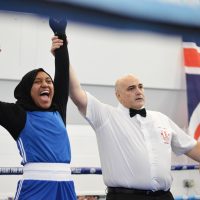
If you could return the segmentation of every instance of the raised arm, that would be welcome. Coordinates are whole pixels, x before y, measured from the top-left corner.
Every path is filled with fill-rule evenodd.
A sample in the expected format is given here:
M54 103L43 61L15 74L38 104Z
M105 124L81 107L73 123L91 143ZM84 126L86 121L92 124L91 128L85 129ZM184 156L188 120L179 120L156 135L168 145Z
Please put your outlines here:
M59 49L55 49L55 67L54 86L54 97L53 101L57 106L63 120L65 124L66 122L66 111L69 93L69 57L68 53L66 36L65 31L67 24L67 22L66 17L58 18L50 18L49 20L49 24L54 33L56 37L57 38L61 39L63 44L62 45Z
M74 70L70 65L70 78L69 93L72 100L79 110L84 116L86 115L87 103L87 96L85 90L83 90L78 79Z
M69 94L72 100L79 110L83 115L86 115L87 101L87 97L85 92L82 88L74 70L72 67L73 66L70 66L69 73ZM54 54L55 50L59 49L62 45L63 47L63 41L57 37L55 35L52 39L52 44L51 51L54 56Z

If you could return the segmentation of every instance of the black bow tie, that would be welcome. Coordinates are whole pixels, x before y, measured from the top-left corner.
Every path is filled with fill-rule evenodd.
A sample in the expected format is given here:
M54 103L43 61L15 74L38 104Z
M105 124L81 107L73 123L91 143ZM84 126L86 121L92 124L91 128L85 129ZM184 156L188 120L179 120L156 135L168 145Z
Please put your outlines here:
M133 117L137 114L141 115L142 117L146 117L146 109L145 108L138 110L130 108L129 111L130 117Z

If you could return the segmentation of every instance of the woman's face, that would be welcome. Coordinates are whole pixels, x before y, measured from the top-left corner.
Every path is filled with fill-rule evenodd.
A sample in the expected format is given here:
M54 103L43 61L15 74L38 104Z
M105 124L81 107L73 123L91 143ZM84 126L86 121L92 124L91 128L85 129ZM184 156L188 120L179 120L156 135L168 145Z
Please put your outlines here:
M41 71L40 73L39 71L33 83L31 90L31 96L33 100L37 106L44 109L48 109L51 105L54 93L54 86L51 77L47 74L45 72Z

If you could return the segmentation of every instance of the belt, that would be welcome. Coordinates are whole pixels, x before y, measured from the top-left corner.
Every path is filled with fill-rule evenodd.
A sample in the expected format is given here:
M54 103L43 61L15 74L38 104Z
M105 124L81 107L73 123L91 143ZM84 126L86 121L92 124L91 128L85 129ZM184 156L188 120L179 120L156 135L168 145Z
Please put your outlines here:
M108 187L107 189L108 193L120 193L131 194L144 195L155 196L159 196L167 193L171 190L164 191L162 190L154 191L150 190L146 190L134 189L130 188L114 187Z
M27 163L23 168L23 180L39 180L64 181L70 181L72 180L71 173L70 165L66 163Z

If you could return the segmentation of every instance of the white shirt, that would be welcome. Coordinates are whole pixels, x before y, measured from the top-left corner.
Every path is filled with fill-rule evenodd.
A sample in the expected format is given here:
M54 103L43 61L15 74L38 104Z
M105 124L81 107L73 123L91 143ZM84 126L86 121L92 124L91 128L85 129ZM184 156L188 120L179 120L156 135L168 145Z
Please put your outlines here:
M94 97L91 94L87 93L88 103L87 107L86 118L93 128L96 134L99 149L103 178L106 185L112 187L120 187L140 189L146 189L155 191L158 190L168 190L170 187L172 182L171 169L171 151L175 152L178 155L183 154L193 148L196 144L196 140L188 135L166 116L162 113L148 110L145 118L139 115L130 118L129 114L129 110L120 104L117 108L100 102Z

